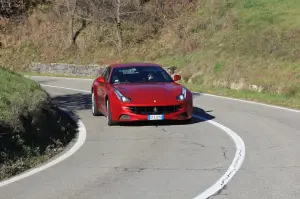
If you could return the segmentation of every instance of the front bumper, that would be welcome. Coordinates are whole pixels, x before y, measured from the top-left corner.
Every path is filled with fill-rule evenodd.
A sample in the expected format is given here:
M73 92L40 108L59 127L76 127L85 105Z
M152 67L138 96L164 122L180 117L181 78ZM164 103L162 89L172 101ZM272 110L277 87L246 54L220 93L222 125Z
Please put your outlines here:
M171 104L141 105L129 104L129 105L122 103L115 104L111 107L112 111L112 117L113 121L120 122L146 121L149 121L148 116L151 115L163 115L163 120L183 120L190 119L192 116L193 110L193 106L192 102L179 102L176 104ZM158 111L156 112L154 111L154 107L156 107Z

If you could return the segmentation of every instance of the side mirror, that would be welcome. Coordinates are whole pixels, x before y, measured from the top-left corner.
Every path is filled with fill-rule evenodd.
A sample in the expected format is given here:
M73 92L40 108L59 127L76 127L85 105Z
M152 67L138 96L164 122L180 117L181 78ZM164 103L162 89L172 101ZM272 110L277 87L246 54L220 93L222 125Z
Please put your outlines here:
M104 83L105 82L104 77L99 77L95 80L99 83Z
M175 74L173 78L174 81L177 81L181 80L181 75Z

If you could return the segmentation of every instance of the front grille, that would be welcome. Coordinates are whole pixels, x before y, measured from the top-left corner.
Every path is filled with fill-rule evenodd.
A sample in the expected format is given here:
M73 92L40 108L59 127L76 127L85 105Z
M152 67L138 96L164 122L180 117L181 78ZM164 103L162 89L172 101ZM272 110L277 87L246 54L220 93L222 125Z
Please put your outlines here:
M180 107L180 105L173 105L171 106L132 106L128 107L130 111L136 114L146 115L151 114L165 114L177 112Z

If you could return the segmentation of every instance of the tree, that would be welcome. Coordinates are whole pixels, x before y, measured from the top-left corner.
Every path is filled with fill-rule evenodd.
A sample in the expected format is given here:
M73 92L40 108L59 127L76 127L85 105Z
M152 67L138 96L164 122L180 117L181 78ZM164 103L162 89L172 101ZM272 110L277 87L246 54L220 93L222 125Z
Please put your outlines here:
M44 4L51 3L51 0L0 0L0 18L8 18L21 15L25 13L30 7L34 7L39 4Z
M115 0L116 2L116 18L117 32L116 30L117 34L116 32L118 43L118 45L119 53L122 49L122 40L121 23L120 14L121 0Z

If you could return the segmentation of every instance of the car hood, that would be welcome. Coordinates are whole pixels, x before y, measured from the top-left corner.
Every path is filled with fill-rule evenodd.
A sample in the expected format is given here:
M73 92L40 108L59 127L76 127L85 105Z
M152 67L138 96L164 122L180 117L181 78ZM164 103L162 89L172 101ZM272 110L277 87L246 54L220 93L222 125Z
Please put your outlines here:
M114 85L114 87L118 89L124 96L131 98L133 104L134 103L151 103L155 100L158 103L176 102L176 98L181 92L182 86L179 84L175 83L171 82L173 83L155 83L133 84L124 84Z

